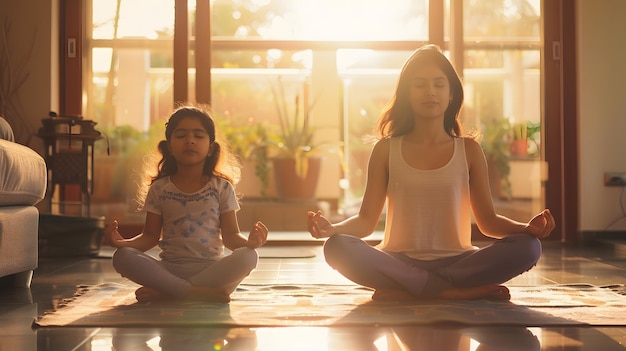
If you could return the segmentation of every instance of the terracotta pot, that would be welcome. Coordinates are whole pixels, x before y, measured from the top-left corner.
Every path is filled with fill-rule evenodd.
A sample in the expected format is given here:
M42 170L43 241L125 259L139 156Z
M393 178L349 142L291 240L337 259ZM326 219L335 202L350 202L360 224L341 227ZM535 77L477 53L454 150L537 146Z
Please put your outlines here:
M315 198L321 163L321 158L309 158L306 174L301 178L296 171L296 164L295 159L289 158L278 158L272 160L273 166L276 194L279 200L310 200Z
M515 140L510 142L510 150L511 156L523 157L528 156L528 141L526 140Z

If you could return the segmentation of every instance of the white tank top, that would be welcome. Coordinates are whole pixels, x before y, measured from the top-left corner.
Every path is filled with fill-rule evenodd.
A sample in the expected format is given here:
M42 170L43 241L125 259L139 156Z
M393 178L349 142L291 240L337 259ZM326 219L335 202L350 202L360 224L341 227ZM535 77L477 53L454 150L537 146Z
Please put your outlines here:
M471 243L471 212L469 188L469 174L463 138L454 138L454 152L449 162L440 168L431 170L422 170L413 168L406 163L402 156L402 137L394 137L390 139L389 160L389 176L387 194L387 207L385 231L383 240L377 247L388 251L401 252L415 259L430 260L457 255L463 252L476 249Z

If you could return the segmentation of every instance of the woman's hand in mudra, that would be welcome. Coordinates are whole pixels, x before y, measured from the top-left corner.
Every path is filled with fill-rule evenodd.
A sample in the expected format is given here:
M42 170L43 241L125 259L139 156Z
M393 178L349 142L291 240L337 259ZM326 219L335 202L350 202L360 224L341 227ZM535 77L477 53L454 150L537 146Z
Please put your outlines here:
M326 238L331 236L335 233L335 229L328 219L321 215L321 211L314 212L310 210L308 213L307 228L311 235L315 238Z

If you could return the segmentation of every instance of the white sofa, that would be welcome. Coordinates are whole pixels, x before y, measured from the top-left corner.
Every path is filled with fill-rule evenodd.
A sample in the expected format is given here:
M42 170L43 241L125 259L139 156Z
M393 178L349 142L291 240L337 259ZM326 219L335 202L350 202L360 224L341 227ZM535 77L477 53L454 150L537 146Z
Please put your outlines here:
M38 236L39 212L35 205L44 198L47 186L47 171L44 159L36 152L30 148L11 141L0 139L0 279L3 283L9 281L11 285L22 287L29 287L32 278L33 270L37 268L38 262Z

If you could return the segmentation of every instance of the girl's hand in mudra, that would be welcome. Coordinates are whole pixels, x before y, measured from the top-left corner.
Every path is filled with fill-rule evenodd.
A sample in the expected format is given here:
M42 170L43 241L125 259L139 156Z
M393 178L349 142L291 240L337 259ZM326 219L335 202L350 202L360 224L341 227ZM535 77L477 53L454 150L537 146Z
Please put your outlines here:
M268 229L263 223L259 221L260 222L256 222L248 237L246 246L250 248L256 248L260 247L266 243L268 234Z
M107 227L104 232L103 240L103 244L114 247L120 247L120 243L125 241L125 238L119 233L117 220L113 220Z

